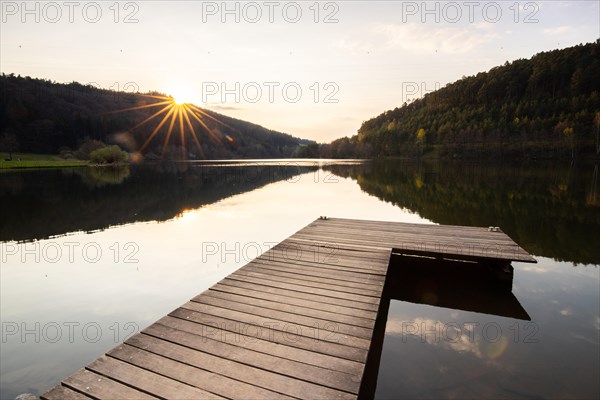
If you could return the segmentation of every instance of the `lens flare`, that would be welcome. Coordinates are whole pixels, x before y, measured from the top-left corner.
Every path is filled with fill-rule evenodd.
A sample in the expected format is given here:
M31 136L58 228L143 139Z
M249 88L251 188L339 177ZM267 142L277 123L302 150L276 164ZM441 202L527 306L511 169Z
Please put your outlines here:
M488 358L492 360L495 360L499 358L507 351L509 342L505 336L501 336L497 341L491 342L485 342L485 353Z
M238 131L226 124L192 103L193 95L190 91L180 90L172 96L136 94L147 99L157 100L151 103L110 112L110 114L146 109L158 108L155 112L129 130L131 132L152 123L156 124L139 149L135 149L136 159L143 158L143 152L158 135L162 128L166 125L167 129L162 147L161 160L165 156L168 144L173 136L178 130L181 146L181 156L183 160L187 158L186 138L190 135L202 159L207 157L198 138L199 131L203 131L213 143L222 145L223 139L229 142L235 141L231 136L218 133L209 127L206 122L210 120L233 131Z

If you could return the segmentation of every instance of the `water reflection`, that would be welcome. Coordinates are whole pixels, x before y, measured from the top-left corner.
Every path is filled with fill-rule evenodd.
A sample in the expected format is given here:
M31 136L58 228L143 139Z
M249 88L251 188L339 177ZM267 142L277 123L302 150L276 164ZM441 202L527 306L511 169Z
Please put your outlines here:
M412 214L363 193L355 182L319 169L312 162L306 172L298 175L296 167L289 166L289 178L270 181L272 175L287 171L283 164L271 168L261 163L262 167L213 166L212 174L205 178L196 165L179 165L155 174L153 166L146 170L133 168L122 184L106 184L99 187L86 185L76 171L66 170L55 175L36 171L0 175L2 194L13 210L28 211L27 207L19 202L30 202L32 216L22 214L23 222L31 231L19 226L19 218L1 209L2 217L9 218L13 228L2 225L2 231L29 238L77 229L90 229L139 219L139 221L88 232L72 232L63 236L23 243L0 241L0 316L4 337L0 362L0 398L12 399L22 392L41 393L119 343L134 329L140 330L203 291L274 245L323 215L404 222L428 222ZM223 197L239 190L238 186L247 184L249 188L262 170L265 185L233 196ZM60 230L42 225L53 223L53 207L68 223L62 223ZM74 340L70 342L69 329L72 323ZM129 213L119 212L121 205L128 208ZM56 337L56 326L61 328L62 336ZM42 188L44 196L36 193L36 187ZM44 182L49 175L54 182ZM79 201L73 196L83 193Z
M597 377L600 369L599 317L599 272L597 266L574 266L539 257L539 265L514 264L514 295L527 311L532 321L515 320L515 315L498 316L483 303L480 308L466 311L457 308L450 310L443 303L436 306L414 303L402 298L390 302L375 397L380 399L423 398L598 398L600 387Z
M91 187L101 187L105 185L118 185L123 183L130 174L130 169L129 165L118 165L120 166L92 167L88 169L76 169L75 171L82 177L82 181Z
M535 255L549 257L559 260L585 264L600 264L600 210L598 206L598 165L549 163L521 165L470 165L448 162L431 162L413 163L388 161L375 161L364 166L345 167L331 166L326 168L339 176L349 177L357 181L362 190L383 200L417 213L422 217L441 224L481 226L498 226L523 248Z
M263 163L244 165L231 164L223 165L179 163L168 163L152 165L48 170L3 173L0 179L0 241L28 241L47 238L72 232L101 230L111 226L144 221L163 221L173 218L186 209L193 209L282 180L293 180L296 175L319 169L315 163L302 165L295 163Z
M380 161L364 165L329 165L323 170L313 163L294 166L220 163L206 164L180 163L97 171L86 169L0 173L0 251L2 258L0 287L3 334L16 326L21 330L2 341L0 398L12 398L25 391L39 394L124 339L132 326L140 330L257 256L250 249L267 249L322 215L351 218L426 223L434 222L460 225L499 226L528 251L538 254L536 265L515 263L511 279L492 279L492 285L480 283L487 278L468 273L436 278L442 271L401 272L392 295L382 301L381 348L372 387L377 398L598 398L600 391L597 376L600 366L600 258L597 165L467 166L450 163L410 164L393 161ZM83 338L83 326L97 323L103 334L95 343L92 327ZM103 250L99 260L81 251L86 244ZM51 323L63 327L63 337L52 343L54 332ZM33 333L22 337L22 327L33 329L39 323L39 342ZM207 243L223 250L208 256L201 250ZM67 324L74 323L75 342L69 342ZM28 254L26 246L48 251ZM138 251L132 255L128 243L136 243ZM75 249L73 261L69 258L69 245ZM63 249L62 257L55 257L55 249ZM139 262L124 262L129 255Z
M513 277L513 268L510 264L478 263L430 259L421 257L413 257L397 255L392 255L387 275L385 296L390 299L441 307L495 315L530 321L530 317L512 293Z
M364 192L441 224L484 226L498 226L525 249L537 255L538 265L514 263L512 273L499 280L472 270L458 274L442 269L439 263L412 269L410 263L402 262L389 270L392 286L381 303L384 327L379 334L380 349L375 354L378 375L370 388L377 399L421 398L599 398L600 386L597 376L600 369L600 234L600 211L598 207L598 165L549 163L522 165L468 165L444 162L414 163L388 161L375 161L364 166L345 167L331 166L326 168L337 175L354 179Z

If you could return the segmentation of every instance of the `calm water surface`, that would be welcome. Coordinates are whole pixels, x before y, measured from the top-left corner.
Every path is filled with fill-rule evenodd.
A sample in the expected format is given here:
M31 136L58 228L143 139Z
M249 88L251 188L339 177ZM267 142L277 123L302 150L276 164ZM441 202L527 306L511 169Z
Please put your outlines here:
M375 396L381 398L599 398L600 316L600 195L597 165L544 164L487 166L446 163L405 163L397 161L334 164L278 161L264 162L152 165L127 168L2 172L0 179L1 398L11 399L23 392L40 394L87 363L205 289L321 215L362 219L500 227L539 260L537 264L514 263L512 292L499 300L527 313L500 312L492 306L495 297L476 285L457 288L451 303L445 302L432 282L422 301L406 297L406 288L391 295Z

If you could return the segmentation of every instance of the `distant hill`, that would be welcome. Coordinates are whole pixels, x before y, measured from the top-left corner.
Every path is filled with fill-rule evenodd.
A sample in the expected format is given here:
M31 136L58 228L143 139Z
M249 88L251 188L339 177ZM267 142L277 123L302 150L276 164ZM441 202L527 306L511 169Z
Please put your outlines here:
M600 40L593 43L541 53L529 59L520 59L472 76L463 78L408 104L385 112L363 123L356 136L340 139L321 147L321 156L341 158L350 157L413 156L495 157L511 156L524 157L558 157L597 156L600 152Z
M89 85L82 85L76 82L63 84L41 79L2 74L0 78L0 143L4 137L4 147L11 146L21 152L56 154L75 149L87 138L108 143L117 143L130 152L139 151L144 143L167 113L161 114L141 126L135 127L163 108L151 104L168 101L162 93L136 94L99 89ZM200 109L197 120L190 113L188 122L183 115L182 122L186 133L182 141L180 133L180 120L176 119L164 150L163 145L167 138L171 119L167 120L143 150L145 156L158 156L163 155L167 158L181 158L183 143L187 159L260 158L283 158L290 157L313 142L301 139L254 124L222 115L205 109ZM188 124L197 132L198 144L194 140Z

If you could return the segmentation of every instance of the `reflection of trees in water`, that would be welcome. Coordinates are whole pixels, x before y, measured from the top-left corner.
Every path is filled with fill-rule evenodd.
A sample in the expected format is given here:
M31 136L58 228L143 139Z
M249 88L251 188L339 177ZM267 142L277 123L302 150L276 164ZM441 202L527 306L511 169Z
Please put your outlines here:
M400 207L407 208L432 221L444 224L482 226L499 226L523 247L534 254L572 262L600 264L600 239L597 234L600 223L597 196L598 167L587 165L530 164L521 166L511 165L468 165L450 162L426 162L414 163L395 160L379 160L360 166L330 166L325 168L338 175L355 179L364 191Z
M116 166L93 167L79 169L77 172L81 174L82 181L91 187L101 187L105 185L117 185L123 183L130 174L130 169L128 165L114 165Z
M14 174L7 171L0 171L0 196L4 196L9 195L15 196L19 194L23 190L24 184L23 177L19 174Z
M598 170L599 168L597 163L594 167L590 188L587 196L586 197L586 205L593 207L597 207L600 205L598 193Z
M16 240L21 241L41 239L76 231L93 231L116 225L141 221L164 221L179 215L183 210L199 208L231 196L253 190L270 183L288 179L305 172L314 171L316 167L262 165L242 167L238 166L221 167L196 165L183 163L159 163L121 168L104 167L95 169L88 168L10 172L0 176L0 241Z

